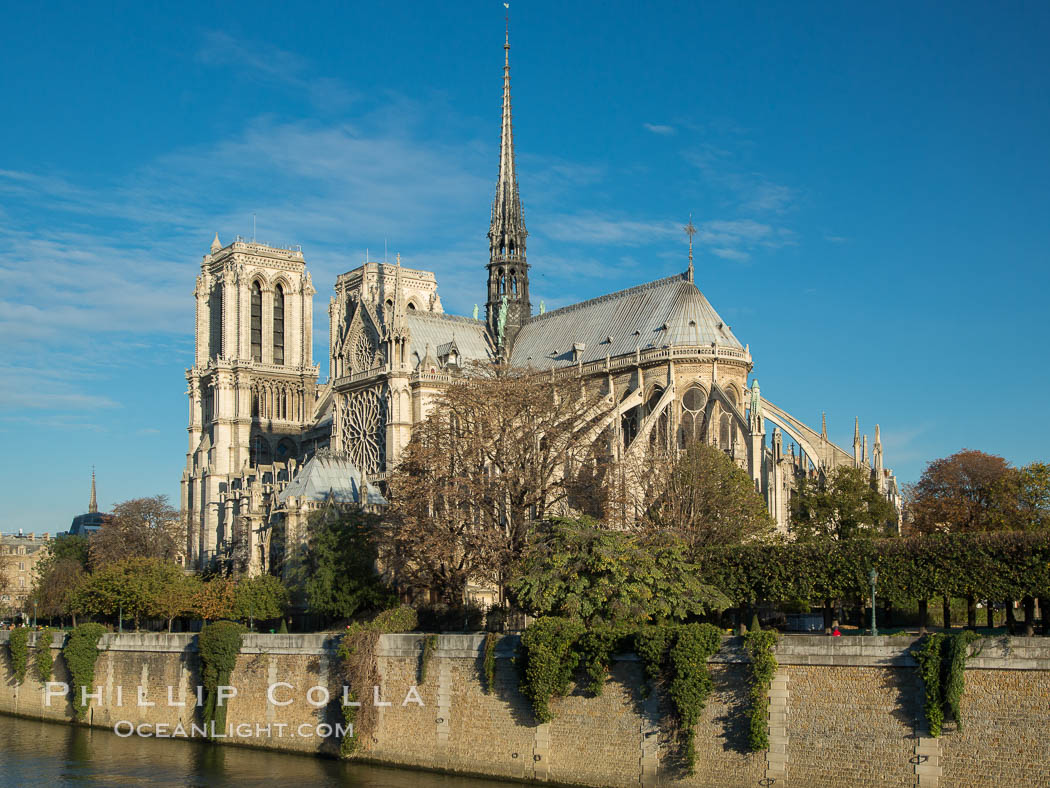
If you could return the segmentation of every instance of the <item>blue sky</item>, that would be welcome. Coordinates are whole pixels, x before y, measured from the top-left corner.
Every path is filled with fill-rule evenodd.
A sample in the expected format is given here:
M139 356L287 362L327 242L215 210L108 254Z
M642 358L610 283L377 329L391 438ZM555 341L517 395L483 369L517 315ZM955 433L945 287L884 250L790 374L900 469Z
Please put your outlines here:
M1044 3L715 4L512 3L512 73L519 176L529 230L534 298L551 308L685 269L684 224L691 212L698 227L697 283L753 354L764 395L814 425L826 410L831 437L848 447L855 415L869 434L881 423L887 462L904 482L916 479L927 461L966 447L995 452L1018 464L1046 457L1050 429L1032 410L1047 392L1048 188L1050 177L1050 6ZM408 265L436 271L445 309L467 315L484 294L488 210L496 174L504 8L499 1L462 3L205 4L6 4L0 45L0 249L0 430L8 447L2 458L3 530L58 531L86 507L91 466L97 466L101 506L141 495L176 494L186 451L185 369L192 361L193 280L216 229L225 243L257 222L257 238L280 245L301 244L318 291L315 357L326 375L326 305L336 275L389 248Z

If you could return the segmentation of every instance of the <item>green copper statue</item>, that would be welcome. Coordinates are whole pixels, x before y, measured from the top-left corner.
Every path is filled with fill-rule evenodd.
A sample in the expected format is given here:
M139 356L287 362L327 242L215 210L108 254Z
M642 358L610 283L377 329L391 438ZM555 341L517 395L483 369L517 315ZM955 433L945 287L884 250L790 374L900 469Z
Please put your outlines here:
M508 309L508 299L506 295L504 295L501 300L497 321L497 330L499 345L503 344L504 335Z

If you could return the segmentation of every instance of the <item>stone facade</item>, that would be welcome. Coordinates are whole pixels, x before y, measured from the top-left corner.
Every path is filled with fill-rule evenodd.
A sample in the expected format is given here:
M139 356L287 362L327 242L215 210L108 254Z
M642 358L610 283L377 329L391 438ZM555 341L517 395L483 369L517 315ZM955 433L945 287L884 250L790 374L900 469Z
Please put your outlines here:
M6 589L0 583L0 620L9 621L20 615L31 618L33 613L33 606L30 598L37 579L36 566L38 562L49 554L50 539L49 534L25 534L21 532L15 534L0 534L0 569L7 581Z
M818 432L779 408L760 393L750 347L741 343L696 285L690 222L687 270L679 274L555 310L534 312L530 296L524 211L516 173L511 112L509 40L505 47L499 168L488 233L487 293L483 316L461 317L444 313L433 272L370 261L338 277L329 306L329 381L319 385L311 356L310 319L313 291L301 252L241 241L223 247L216 236L197 283L197 363L187 374L190 401L189 448L182 486L191 564L201 567L216 560L231 561L252 572L275 570L275 554L287 553L289 533L300 533L307 514L327 500L286 500L280 493L318 448L327 448L380 490L409 440L413 426L426 416L436 395L470 363L499 363L579 377L602 394L608 411L593 434L614 459L643 458L654 444L666 447L696 439L718 446L749 473L782 533L787 531L790 495L800 475L820 476L843 465L864 468L882 493L899 506L897 483L884 464L878 425L871 452L857 424L852 452L830 442L824 423ZM279 322L276 304L284 304Z
M517 639L508 636L498 645L496 680L491 694L484 691L481 662L482 635L442 635L422 683L418 679L422 634L383 636L379 650L380 681L378 719L371 736L361 742L361 758L385 764L561 784L607 786L672 785L726 788L764 784L800 788L847 785L976 788L1050 784L1050 643L1041 638L1004 638L989 643L967 665L961 729L951 723L939 739L928 738L921 718L922 688L909 652L915 641L897 637L863 638L783 637L776 653L781 666L769 693L770 749L759 753L747 752L747 688L743 657L730 639L710 663L714 688L696 732L697 774L685 778L677 767L668 724L669 704L662 692L643 694L641 665L629 656L616 659L602 696L593 699L579 690L553 703L554 721L536 726L529 704L518 691L518 672L512 661ZM247 635L230 683L239 691L229 703L228 722L234 734L226 743L311 754L336 754L339 740L293 732L339 721L340 680L334 637L323 635ZM125 634L104 636L96 671L97 692L88 720L95 727L112 728L118 721L190 727L199 668L192 635ZM7 659L0 661L0 713L64 721L73 717L69 701L57 695L50 700L31 672L24 685L15 685ZM311 687L326 687L334 701L314 707L306 698ZM69 682L65 665L59 656L56 636L54 681ZM283 681L274 697L286 705L269 703L267 688ZM414 685L423 704L403 703ZM144 700L153 706L136 705L140 685Z

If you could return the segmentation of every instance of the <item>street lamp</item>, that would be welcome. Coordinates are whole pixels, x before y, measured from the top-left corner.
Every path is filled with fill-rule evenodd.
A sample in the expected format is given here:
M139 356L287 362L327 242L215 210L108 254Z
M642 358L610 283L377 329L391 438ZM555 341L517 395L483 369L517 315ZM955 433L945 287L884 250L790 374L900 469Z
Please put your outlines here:
M122 609L122 602L118 606L118 634L122 634L123 630L122 626L123 622Z
M876 624L876 612L875 608L876 590L876 585L878 577L878 573L874 567L870 570L869 577L871 585L871 633L874 637L878 635Z
M35 629L37 625L37 606L38 602L34 601L34 609L33 624L33 628Z

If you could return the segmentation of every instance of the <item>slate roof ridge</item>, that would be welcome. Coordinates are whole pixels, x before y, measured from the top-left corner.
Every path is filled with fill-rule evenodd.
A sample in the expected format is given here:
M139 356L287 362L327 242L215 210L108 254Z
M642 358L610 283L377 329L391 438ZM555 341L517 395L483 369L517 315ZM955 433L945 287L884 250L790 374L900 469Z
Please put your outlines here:
M481 319L476 320L471 317L458 315L447 313L441 313L418 310L410 310L406 314L411 317L424 317L429 319L440 320L450 322L457 322L480 327L484 327L485 323Z
M686 275L681 273L637 285L590 299L572 304L531 317L528 322L535 322L542 321L550 317L564 314L600 303L619 299L625 296L666 285L676 281L687 282Z

